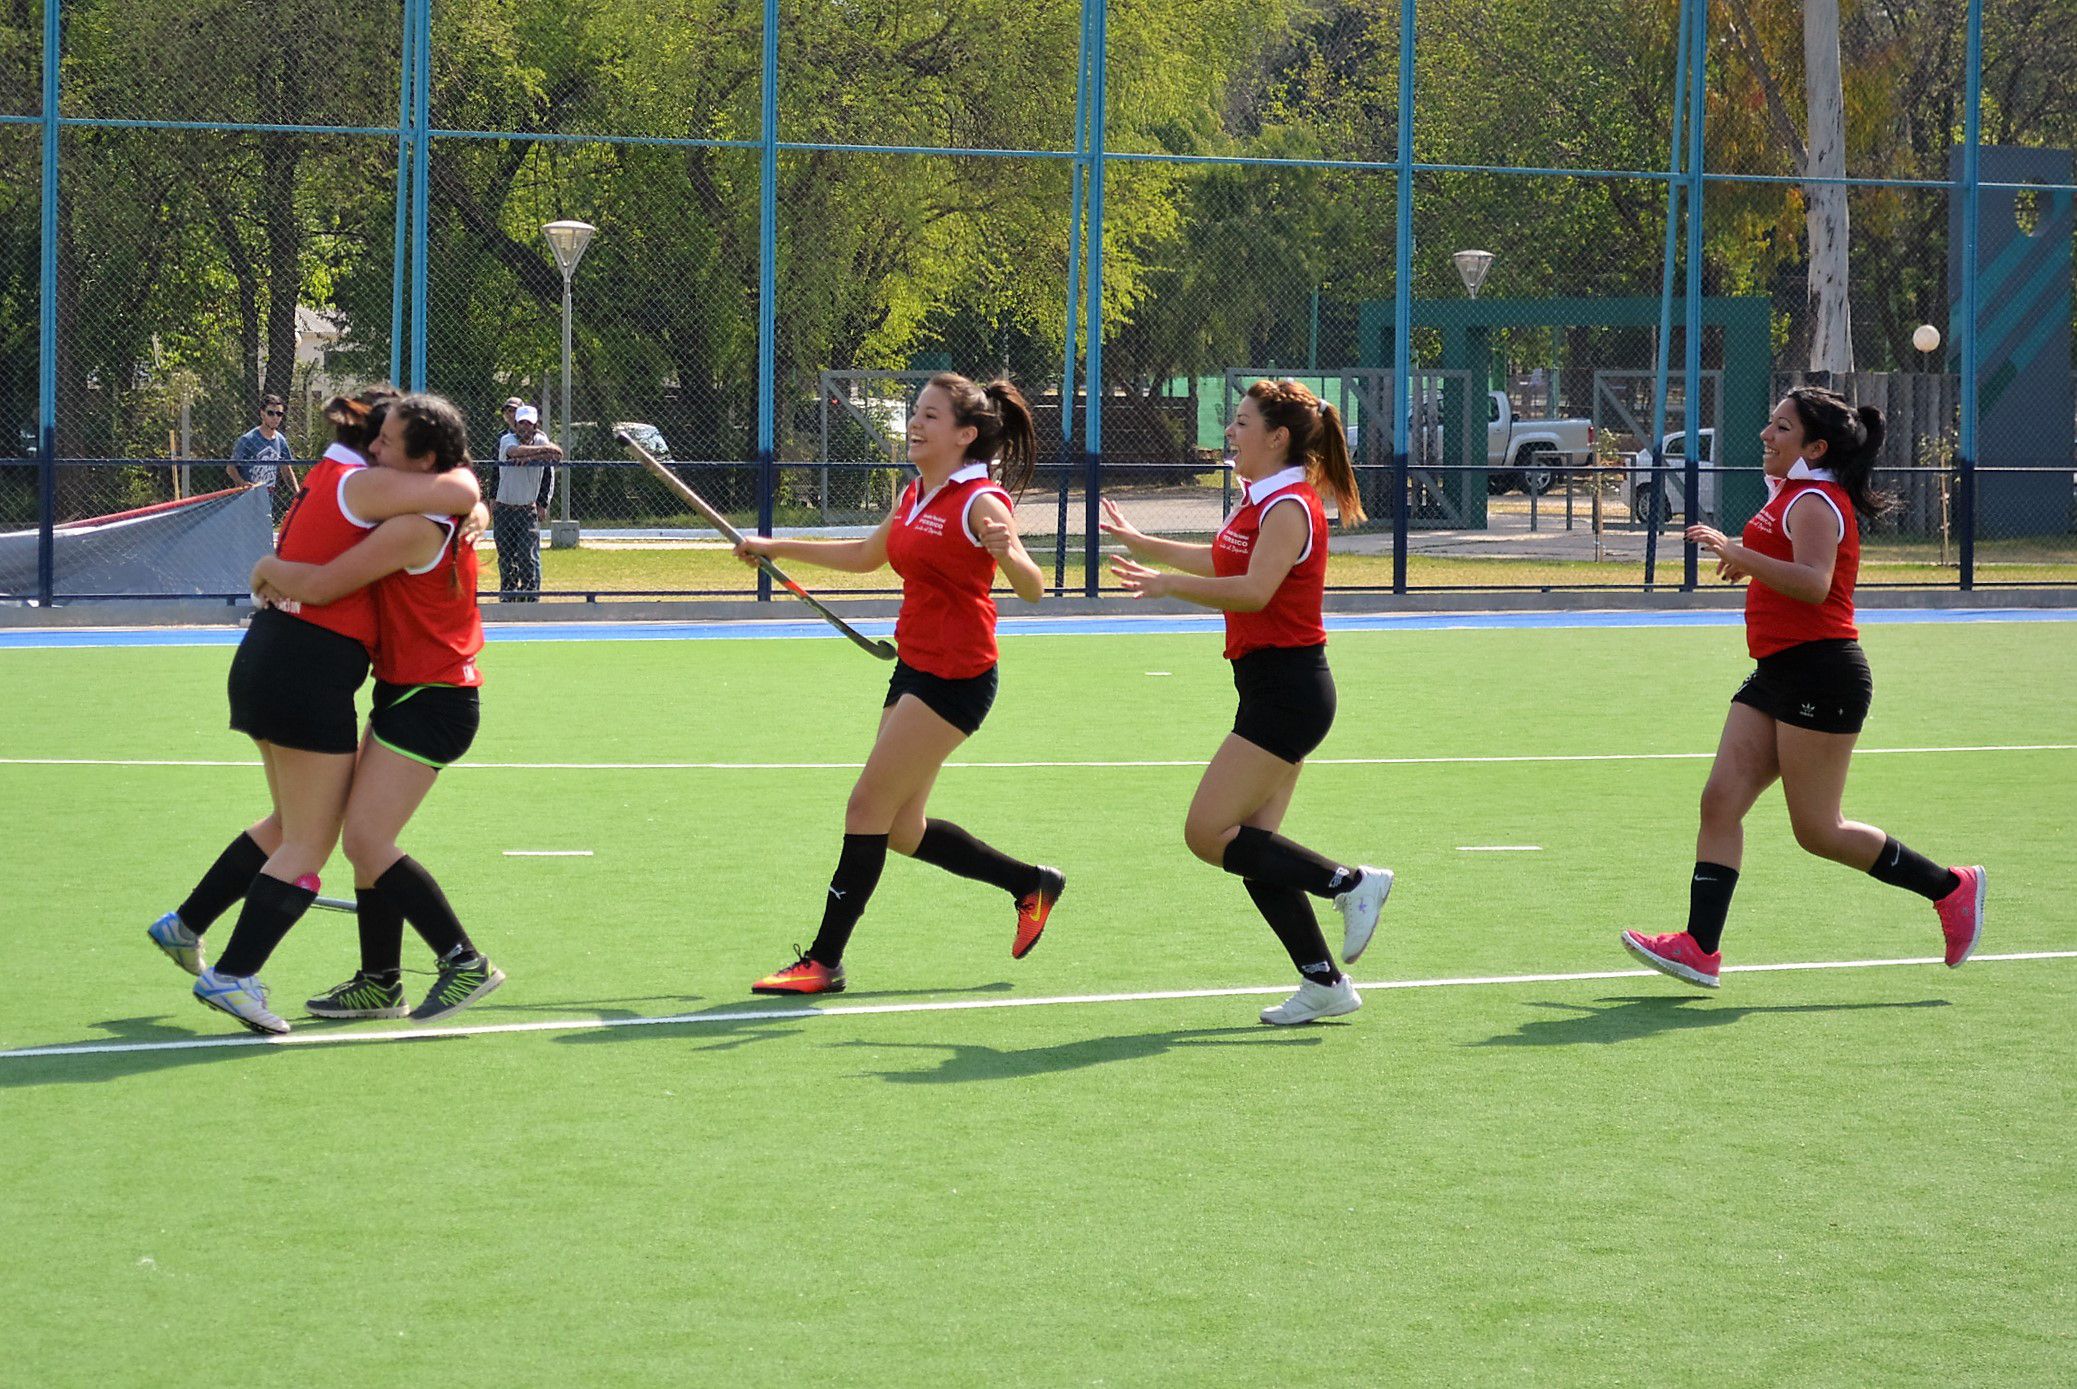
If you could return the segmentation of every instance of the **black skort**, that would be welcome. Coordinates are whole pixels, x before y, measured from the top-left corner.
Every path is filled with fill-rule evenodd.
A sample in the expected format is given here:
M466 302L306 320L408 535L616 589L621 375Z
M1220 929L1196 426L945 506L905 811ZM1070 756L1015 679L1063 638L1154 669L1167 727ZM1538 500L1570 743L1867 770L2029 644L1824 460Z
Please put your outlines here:
M358 723L353 697L370 670L369 654L359 641L270 607L256 611L233 658L228 680L231 729L288 749L351 756L358 746Z
M1333 725L1337 704L1336 688L1327 662L1325 645L1300 648L1263 648L1246 654L1231 662L1239 703L1232 732L1241 738L1290 763L1299 763L1324 740Z
M1861 731L1872 702L1873 676L1861 647L1853 639L1826 639L1799 644L1762 658L1733 696L1733 702L1750 706L1779 722L1795 727L1831 734L1855 734Z
M369 721L369 734L383 746L400 755L440 770L458 760L469 750L480 724L479 690L475 687L436 684L411 686L394 685L377 680Z
M965 679L949 679L930 674L897 659L882 708L892 707L904 694L912 694L941 718L969 737L978 731L992 706L998 687L998 667L992 667L981 675Z

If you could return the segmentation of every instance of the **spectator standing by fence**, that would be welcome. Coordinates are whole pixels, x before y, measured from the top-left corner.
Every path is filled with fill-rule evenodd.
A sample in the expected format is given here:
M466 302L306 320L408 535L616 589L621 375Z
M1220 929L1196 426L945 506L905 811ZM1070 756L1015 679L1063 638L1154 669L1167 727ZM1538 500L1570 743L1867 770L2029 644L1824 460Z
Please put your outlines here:
M279 395L267 394L262 398L259 423L234 441L228 472L238 485L268 487L273 505L273 518L277 523L284 508L283 496L293 497L298 485L294 469L287 466L295 458L288 440L282 429L286 405ZM280 474L287 473L287 488L279 487Z
M562 460L564 453L539 427L536 407L508 402L512 429L501 437L498 448L498 477L492 514L499 565L501 597L506 601L536 602L541 583L539 525L546 518L554 484L553 463Z

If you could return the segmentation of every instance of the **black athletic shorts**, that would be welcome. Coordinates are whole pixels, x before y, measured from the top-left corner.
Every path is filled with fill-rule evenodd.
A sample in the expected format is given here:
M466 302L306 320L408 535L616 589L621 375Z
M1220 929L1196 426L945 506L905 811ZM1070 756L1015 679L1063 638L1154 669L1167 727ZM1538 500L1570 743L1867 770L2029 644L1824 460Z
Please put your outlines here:
M480 719L478 688L437 684L402 687L377 680L368 728L375 740L396 753L440 770L466 754L477 732Z
M262 608L256 612L233 658L228 681L231 729L286 748L329 754L352 755L359 744L354 696L370 670L369 656L361 642L273 608Z
M1337 699L1333 678L1327 663L1325 645L1299 648L1262 648L1232 661L1233 675L1239 701L1232 732L1286 762L1299 763L1325 739L1334 721Z
M936 714L969 737L979 729L990 710L998 689L998 667L992 667L981 675L965 679L948 679L923 672L897 659L883 708L891 707L905 694L913 694Z
M1833 734L1860 733L1871 705L1873 689L1872 673L1859 644L1851 639L1827 639L1799 644L1762 658L1733 696L1733 702L1747 705L1789 726Z

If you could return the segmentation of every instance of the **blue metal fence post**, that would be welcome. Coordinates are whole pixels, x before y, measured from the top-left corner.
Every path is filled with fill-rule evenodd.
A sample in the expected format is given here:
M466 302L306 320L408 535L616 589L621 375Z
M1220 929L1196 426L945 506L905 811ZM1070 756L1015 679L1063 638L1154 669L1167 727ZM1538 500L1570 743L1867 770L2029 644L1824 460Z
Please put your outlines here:
M1708 25L1708 0L1694 0L1690 31L1692 47L1689 68L1689 145L1684 376L1685 408L1686 516L1692 520L1698 511L1699 437L1697 418L1700 395L1703 310L1701 286L1702 237L1704 204L1704 136L1703 121ZM1692 592L1698 585L1698 549L1692 543L1685 546L1683 589Z
M1663 502L1664 437L1669 380L1674 264L1677 250L1682 187L1683 126L1687 100L1688 66L1692 0L1682 0L1677 23L1676 64L1669 149L1666 224L1662 265L1661 307L1654 370L1654 405L1649 442L1652 466L1646 524L1644 584L1647 591L1654 586L1660 516Z
M55 597L54 555L56 459L58 222L59 82L61 51L61 0L44 0L44 17L39 320L38 541L38 606L48 608Z
M1962 183L1961 311L1957 506L1959 526L1959 586L1962 591L1974 590L1974 546L1976 526L1976 486L1978 389L1980 170L1982 78L1982 0L1970 0L1967 9L1965 120Z
M1096 598L1100 579L1101 409L1103 394L1101 359L1104 325L1102 301L1104 164L1106 111L1106 67L1107 17L1104 0L1093 0L1094 18L1089 101L1087 120L1089 133L1088 298L1085 385L1085 597Z
M413 72L418 59L417 28L414 11L420 0L407 0L402 13L401 58L399 77L398 137L392 300L392 317L388 380L394 382L401 379L406 335L405 290L408 263L407 252L411 198L410 189L412 112L415 89Z
M1078 76L1075 124L1075 149L1071 175L1071 210L1067 249L1066 315L1060 413L1062 435L1058 461L1060 468L1057 502L1054 589L1064 592L1066 535L1068 527L1068 500L1074 431L1073 411L1075 388L1083 225L1082 210L1088 147L1087 118L1091 64L1095 57L1092 39L1093 11L1103 0L1082 0L1081 31L1078 41Z
M428 185L430 102L431 0L414 0L417 55L412 67L413 118L411 283L412 287L410 388L416 392L427 389L429 226Z
M776 378L775 353L776 309L776 226L778 46L778 0L765 0L763 11L759 201L758 330L757 364L758 406L756 443L758 531L770 535L775 525L776 470L775 465ZM771 601L773 589L768 572L758 569L758 600Z
M1413 235L1412 137L1414 92L1415 0L1401 0L1400 12L1395 267L1392 431L1393 435L1393 593L1402 595L1408 591L1410 452L1409 422L1412 405L1411 372L1411 291Z

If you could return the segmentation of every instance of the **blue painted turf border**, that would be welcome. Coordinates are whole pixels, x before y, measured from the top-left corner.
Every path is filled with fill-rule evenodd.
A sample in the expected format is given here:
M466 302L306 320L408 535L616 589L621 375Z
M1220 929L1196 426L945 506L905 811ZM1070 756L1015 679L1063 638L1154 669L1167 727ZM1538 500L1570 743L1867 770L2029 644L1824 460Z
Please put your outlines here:
M1743 624L1742 610L1732 609L1655 611L1435 613L1327 615L1329 633L1396 631L1725 627ZM493 623L486 628L491 643L525 642L806 639L841 639L826 623L811 620L781 621ZM200 628L0 628L0 649L235 646L243 634L240 627ZM1222 620L1217 614L1196 615L1004 617L997 630L1006 636L1213 634ZM1856 618L1865 625L1979 623L2066 623L2077 621L2077 608L1893 609L1861 609ZM892 635L893 619L862 620L853 625L871 636Z

